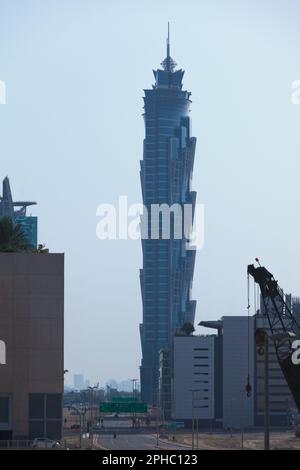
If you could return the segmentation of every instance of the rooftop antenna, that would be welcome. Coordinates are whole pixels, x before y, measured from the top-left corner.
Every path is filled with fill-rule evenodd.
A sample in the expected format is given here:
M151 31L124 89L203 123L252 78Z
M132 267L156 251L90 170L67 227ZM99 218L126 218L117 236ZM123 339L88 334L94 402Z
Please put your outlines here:
M168 29L167 44L167 56L169 59L170 55L170 24L168 20Z
M164 70L169 72L173 72L177 64L176 63L171 57L170 54L170 24L168 21L168 33L166 42L167 48L167 55L163 62L160 64L163 66Z

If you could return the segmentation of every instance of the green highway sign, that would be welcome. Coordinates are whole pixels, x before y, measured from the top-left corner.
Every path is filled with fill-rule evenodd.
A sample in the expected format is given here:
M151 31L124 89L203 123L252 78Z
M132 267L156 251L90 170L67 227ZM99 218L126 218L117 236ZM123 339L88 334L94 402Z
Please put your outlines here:
M104 402L100 404L100 412L107 413L147 413L148 409L146 404L137 402Z

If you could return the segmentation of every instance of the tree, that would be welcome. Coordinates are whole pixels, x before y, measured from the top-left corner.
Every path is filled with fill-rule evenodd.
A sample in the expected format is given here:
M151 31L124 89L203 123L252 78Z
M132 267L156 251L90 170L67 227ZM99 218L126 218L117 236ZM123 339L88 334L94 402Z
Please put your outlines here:
M0 221L0 252L17 252L32 251L32 246L29 242L20 224L13 224L13 223L10 217L3 217Z
M49 253L49 249L44 246L46 245L42 244L39 244L37 249L36 250L37 253Z
M180 330L183 333L188 336L195 331L195 330L194 326L190 323L187 322L183 324Z

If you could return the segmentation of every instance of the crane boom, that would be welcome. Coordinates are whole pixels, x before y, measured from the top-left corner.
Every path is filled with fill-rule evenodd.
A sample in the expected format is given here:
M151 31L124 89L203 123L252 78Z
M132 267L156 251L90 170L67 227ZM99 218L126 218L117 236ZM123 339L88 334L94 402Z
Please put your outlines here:
M253 265L248 265L248 274L252 276L255 282L259 285L264 307L264 314L267 319L271 333L271 339L273 340L278 361L289 388L299 411L300 411L300 362L299 358L300 354L300 343L299 339L300 335L300 326L299 322L295 317L290 306L286 302L285 296L274 277L266 268L261 266L257 267Z

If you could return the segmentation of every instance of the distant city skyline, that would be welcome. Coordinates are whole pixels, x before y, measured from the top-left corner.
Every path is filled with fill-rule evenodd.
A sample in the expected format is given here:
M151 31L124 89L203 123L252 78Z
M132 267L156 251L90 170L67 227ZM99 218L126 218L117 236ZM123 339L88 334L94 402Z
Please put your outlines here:
M178 0L159 2L105 0L44 2L14 0L1 2L0 29L0 78L6 89L6 104L0 106L0 132L1 174L10 176L15 200L30 198L39 202L33 211L39 221L39 240L53 252L65 252L65 367L70 371L65 376L65 384L72 384L74 372L80 371L94 383L130 377L138 378L141 352L138 324L142 316L139 270L142 264L140 241L122 240L100 241L96 236L96 209L100 203L116 204L120 195L127 195L129 203L142 200L139 176L139 169L144 131L141 115L143 90L152 86L151 67L157 68L165 52L166 23L170 20L172 35L172 54L185 69L185 88L192 91L192 134L198 137L193 183L198 192L197 201L205 205L205 237L203 249L197 253L193 284L193 298L198 300L195 323L228 315L247 315L246 267L256 256L277 275L284 291L300 295L299 275L300 255L299 239L300 225L299 207L300 143L299 136L300 106L291 104L292 84L300 80L299 51L300 29L300 3L293 0L282 1L188 0L184 4Z
M106 381L101 381L97 383L98 387L103 389L108 387L117 389L119 391L123 391L129 393L133 393L133 379L128 378L128 379L117 380L113 378ZM87 378L81 373L75 373L73 376L73 382L71 385L71 389L78 390L82 390L86 389L91 386L91 381ZM140 390L140 384L138 380L135 380L135 385L134 383L135 390ZM70 388L70 386L70 385L66 385L66 389Z

